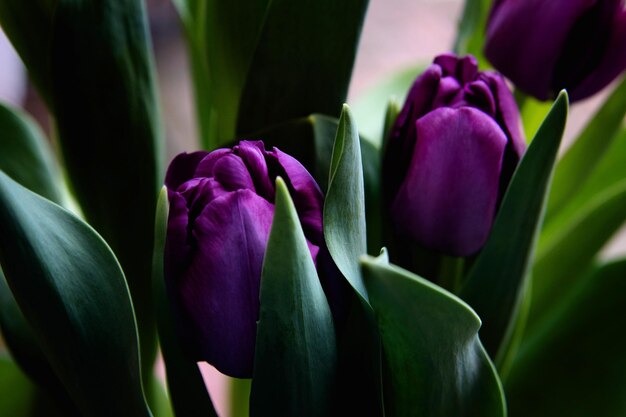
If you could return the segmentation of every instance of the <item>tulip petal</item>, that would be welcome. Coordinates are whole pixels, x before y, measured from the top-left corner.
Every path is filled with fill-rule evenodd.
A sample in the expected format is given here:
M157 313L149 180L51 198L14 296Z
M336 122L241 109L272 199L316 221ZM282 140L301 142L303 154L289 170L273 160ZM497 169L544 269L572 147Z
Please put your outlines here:
M495 96L497 112L494 116L497 122L510 140L506 147L503 161L500 185L500 197L503 196L515 170L526 149L526 144L522 128L520 113L513 95L502 76L500 74L492 72L484 72L481 76L485 82L489 83L491 90Z
M597 1L583 0L525 0L521 1L502 1L493 11L487 30L485 54L492 64L514 82L522 90L542 100L549 99L553 93L553 76L564 44L577 20Z
M194 176L194 173L200 162L204 158L209 154L203 150L191 153L182 153L176 156L169 165L165 179L165 184L169 190L175 190L182 184Z
M580 84L571 89L571 96L572 101L581 100L594 94L601 89L605 87L626 69L626 12L623 8L615 14L612 32L607 46L605 52L597 66ZM619 7L622 7L620 3Z
M254 182L257 193L269 201L273 203L275 191L274 187L269 175L266 159L266 151L262 141L241 141L239 145L234 148L236 153L240 156L245 163L249 171Z
M408 168L414 145L415 131L415 120L427 113L430 109L438 91L440 81L442 77L442 69L439 65L433 64L426 69L424 73L417 78L409 91L405 104L397 118L390 135L383 163L384 177L384 187L387 198L395 194Z
M323 235L322 231L323 225L322 219L323 205L323 193L314 179L299 161L275 147L269 154L284 171L286 176L283 178L289 187L292 199L296 208L306 236L315 245L320 246L323 241Z
M193 175L191 175L187 178L196 177L212 177L215 163L223 156L232 153L232 149L223 148L217 149L205 155L205 157L198 163Z
M439 108L416 121L417 139L408 173L390 209L398 232L427 247L456 256L468 256L478 251L487 239L493 220L498 199L500 171L507 138L495 121L479 110L467 107L457 109Z
M212 178L200 177L202 178L193 178L180 186L177 191L184 197L187 202L187 207L189 211L188 215L192 224L194 220L211 201L228 193L219 182Z
M170 206L169 211L167 230L167 239L165 251L165 267L167 271L179 271L187 267L190 253L190 247L188 243L188 210L186 201L182 195L175 191L168 190L168 197Z
M193 262L177 283L181 300L180 304L195 326L192 336L196 336L197 359L209 362L222 372L233 377L250 377L252 372L259 305L259 293L262 264L273 216L273 205L249 190L239 190L212 202L197 219L193 231L197 247Z
M466 96L464 101L470 103L471 107L475 107L481 110L490 116L495 117L497 112L496 99L489 83L485 80L483 75L477 80L466 85ZM453 107L461 107L459 106L450 106Z
M247 189L255 191L255 186L251 176L243 160L238 156L233 153L229 153L222 156L213 163L213 176L227 191L234 191L242 189Z
M514 97L502 76L499 74L491 72L484 72L483 77L489 84L491 90L495 97L497 112L494 117L510 139L511 148L517 158L511 164L516 165L524 153L526 148L526 144L522 128L520 113Z
M452 77L457 79L462 84L466 84L476 79L478 72L478 63L475 57L468 55L461 58L457 57L455 54L449 53L445 53L437 56L434 60L434 64L438 65L442 68L444 77Z

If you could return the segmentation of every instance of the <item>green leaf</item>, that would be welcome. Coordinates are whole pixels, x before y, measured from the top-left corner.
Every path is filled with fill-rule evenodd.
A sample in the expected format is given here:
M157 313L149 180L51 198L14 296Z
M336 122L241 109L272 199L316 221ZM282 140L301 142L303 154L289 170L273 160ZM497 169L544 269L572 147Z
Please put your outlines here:
M559 298L570 289L582 272L588 268L598 253L624 222L625 218L624 209L626 205L626 180L622 180L596 196L582 207L577 215L565 226L555 230L551 227L546 233L546 238L541 240L537 253L537 258L533 271L533 299L529 324L534 325L538 321L544 319L547 313L554 308L554 300Z
M323 291L294 206L285 183L277 178L276 189L275 214L266 251L262 273L260 317L258 323L254 370L250 403L251 416L326 416L330 415L337 355L334 329L331 312Z
M585 417L589 416L610 417L626 415L626 404L624 400L626 361L626 335L621 324L621 318L626 315L624 296L626 292L626 259L594 267L575 284L568 296L553 300L557 306L552 316L527 339L520 349L512 371L505 384L511 417L524 416L543 417L554 416Z
M197 111L203 147L213 149L231 141L239 134L247 134L316 112L336 115L346 95L361 27L368 0L351 0L340 2L329 0L311 1L269 0L236 2L184 0L177 0L176 4L186 29L194 79Z
M60 409L50 396L49 387L43 388L39 388L31 383L11 358L0 352L0 392L7 395L0 396L0 415L9 417L78 417L80 416L75 409Z
M155 87L154 66L150 48L145 9L142 0L58 0L54 16L51 56L53 103L63 157L74 190L88 221L104 238L118 257L126 275L136 310L146 377L152 369L156 342L151 291L151 263L156 199L162 182L161 167L161 134Z
M512 178L497 215L488 240L469 273L459 295L474 308L484 323L480 334L488 352L499 361L507 353L500 350L500 346L506 346L514 326L523 294L527 284L528 270L533 261L533 255L542 220L558 150L566 123L568 108L567 94L562 91L522 159Z
M330 166L329 185L325 201L323 215L325 240L332 258L343 275L362 299L367 300L368 296L361 275L358 260L360 256L367 253L363 171L362 166L358 132L348 106L344 105L337 132Z
M544 313L551 308L550 299L556 294L552 286L556 285L561 294L568 291L572 284L590 265L593 260L622 224L624 220L622 207L625 196L626 165L623 160L623 156L626 152L626 130L622 130L595 169L579 188L566 205L546 226L542 232L538 247L534 279L537 283L534 295L532 323L541 319ZM554 266L552 262L560 262Z
M415 80L423 71L425 67L424 65L417 65L400 71L390 76L385 78L377 84L359 96L350 104L355 118L358 124L360 133L366 138L379 147L382 142L384 125L386 121L385 116L385 108L391 100L403 103L410 87Z
M59 171L50 148L41 131L33 120L21 111L4 104L0 103L0 169L17 182L44 197L59 204L63 201L59 185L61 180Z
M133 310L123 273L106 243L88 226L69 212L20 186L4 174L0 172L0 222L3 232L0 236L0 261L8 283L23 313L34 332L45 355L70 396L83 414L94 416L150 416L143 394L139 368L138 342Z
M67 415L75 415L79 414L58 378L47 360L31 327L26 320L11 291L0 268L0 327L4 341L9 349L15 361L31 380L35 382L39 388L49 394L59 407L62 407Z
M481 64L487 64L483 55L483 49L485 41L488 18L492 3L492 0L466 0L459 26L454 46L454 50L458 55L471 54L475 56Z
M506 408L501 385L494 367L479 341L478 334L480 320L470 307L448 292L419 277L397 267L369 257L364 257L361 261L365 282L378 324L388 371L389 385L384 387L387 416L472 416L493 417L506 415Z
M626 155L626 129L623 128L606 152L602 159L590 174L579 186L576 192L571 198L566 206L559 210L547 226L551 230L556 230L563 227L572 220L589 201L626 178L626 166L623 155ZM542 237L548 237L549 231L545 229L542 233Z
M35 406L34 401L37 392L36 388L21 371L15 363L5 354L0 353L0 392L4 393L0 397L0 415L9 417L32 417Z
M321 113L333 116L338 115L347 93L363 21L369 0L304 0L300 1L286 0L273 0L269 5L263 29L259 36L241 97L241 106L238 113L237 133L248 133L273 124L314 113Z
M50 53L54 10L59 0L3 0L0 4L0 25L14 46L28 70L29 76L37 87L46 104L51 105L51 86Z
M217 416L196 362L186 357L179 342L173 323L174 317L165 288L164 271L164 251L166 238L169 207L167 196L167 189L163 187L160 194L157 207L155 230L155 240L153 258L153 271L154 293L157 316L157 322L161 349L166 369L167 385L175 415L179 417L208 417Z
M546 216L549 220L560 212L571 198L575 196L581 186L594 171L597 165L610 148L622 126L626 112L626 79L625 77L596 113L577 139L558 164L554 179L554 185L551 193Z
M202 140L206 148L211 150L234 138L238 114L246 78L258 69L251 65L267 16L272 13L269 9L275 1L265 0L243 0L232 2L216 0L205 0L203 5L195 7L200 17L195 21L195 34L198 38L196 53L199 57L204 56L206 72L197 74L197 86L209 89L196 94L208 94L208 108L199 109L199 117L210 119L205 122L210 132L203 132ZM267 125L263 124L255 127L255 131ZM255 112L259 112L261 108L255 108ZM266 102L262 107L268 107ZM280 48L279 44L274 47Z

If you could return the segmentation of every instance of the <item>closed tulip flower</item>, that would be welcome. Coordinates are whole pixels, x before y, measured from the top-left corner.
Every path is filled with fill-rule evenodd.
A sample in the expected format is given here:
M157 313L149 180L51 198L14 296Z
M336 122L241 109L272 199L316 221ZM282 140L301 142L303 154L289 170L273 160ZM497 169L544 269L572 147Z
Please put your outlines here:
M219 149L212 152L182 153L171 162L166 178L170 207L165 254L166 285L176 316L176 322L185 347L196 361L207 361L225 374L236 377L250 377L252 373L259 305L259 296L262 265L274 212L275 178L281 176L288 186L306 236L311 256L315 262L323 242L322 223L323 194L313 178L298 161L277 149L266 151L262 142L243 141L231 149Z
M384 159L384 181L389 213L397 235L424 247L452 256L466 256L474 254L482 248L489 234L499 201L525 148L520 126L519 113L511 93L501 76L491 72L479 72L476 60L470 56L461 58L448 54L438 56L430 67L415 81L391 132Z
M485 55L496 68L509 78L523 91L541 100L545 100L555 97L561 89L567 89L572 101L584 99L602 89L626 69L626 13L623 0L496 0L493 5L487 29Z

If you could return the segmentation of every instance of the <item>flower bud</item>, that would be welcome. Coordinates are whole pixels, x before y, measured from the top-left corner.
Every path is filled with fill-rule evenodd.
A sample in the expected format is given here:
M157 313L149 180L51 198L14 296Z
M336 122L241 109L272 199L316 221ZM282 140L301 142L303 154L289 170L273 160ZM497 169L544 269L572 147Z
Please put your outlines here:
M541 100L545 100L555 97L561 89L567 89L572 101L580 100L596 93L618 76L626 67L626 13L623 0L496 0L493 6L488 24L485 54L492 64L523 91Z
M488 237L499 201L525 148L520 124L519 113L511 93L501 76L495 73L478 71L476 60L470 56L461 58L448 54L438 56L433 63L414 83L391 132L383 163L385 195L389 213L396 233L403 238L429 249L451 256L469 256L480 250Z
M165 273L166 285L183 345L195 360L208 362L227 375L243 378L252 375L257 323L259 312L259 297L262 266L274 213L275 179L278 175L284 179L289 189L306 237L312 258L315 262L323 244L322 221L323 195L315 180L298 161L277 149L266 151L262 142L243 141L231 149L219 149L209 153L205 152L184 153L177 156L170 165L166 178L170 208L165 253Z

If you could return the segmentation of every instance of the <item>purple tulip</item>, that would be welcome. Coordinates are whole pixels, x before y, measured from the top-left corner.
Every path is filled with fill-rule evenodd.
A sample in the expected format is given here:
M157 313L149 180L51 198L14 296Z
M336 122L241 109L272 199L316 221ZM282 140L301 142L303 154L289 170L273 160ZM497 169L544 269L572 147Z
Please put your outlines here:
M626 69L626 11L623 0L496 0L493 6L488 24L485 55L497 69L510 79L523 91L541 100L553 98L562 89L567 89L572 101L580 100L597 93Z
M297 210L314 262L323 244L322 221L323 196L319 187L307 170L295 159L277 149L266 151L262 142L243 141L231 149L220 149L210 152L182 153L171 162L166 178L170 207L165 254L165 278L183 345L195 360L208 362L225 374L235 377L250 377L252 373L259 305L259 296L262 265L274 213L275 179L278 175L285 180Z
M392 222L398 235L422 246L452 256L469 256L480 250L488 237L499 201L525 148L525 144L521 131L519 113L512 95L502 77L495 73L478 71L476 59L470 56L459 58L451 54L437 56L433 63L414 83L392 130L383 162L386 197Z

